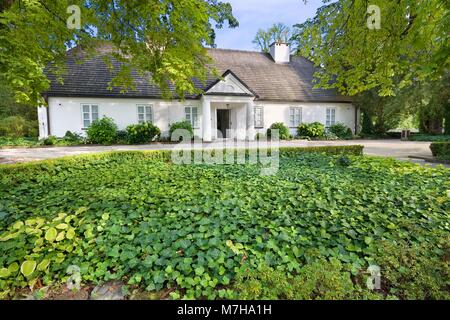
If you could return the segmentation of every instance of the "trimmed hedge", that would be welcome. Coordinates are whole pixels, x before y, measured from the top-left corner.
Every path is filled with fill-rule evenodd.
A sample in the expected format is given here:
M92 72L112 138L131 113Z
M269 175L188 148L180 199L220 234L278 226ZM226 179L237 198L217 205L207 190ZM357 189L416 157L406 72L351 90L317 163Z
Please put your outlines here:
M7 164L0 164L0 174L5 174L15 172L20 172L24 170L39 171L46 171L61 170L61 166L90 166L92 161L103 162L107 162L116 158L126 159L127 158L143 158L166 161L171 161L172 150L153 150L149 151L117 151L64 157L27 163ZM343 154L360 156L363 155L364 146L360 145L352 145L350 146L332 146L310 147L287 147L278 149L281 157L290 157L305 153L323 153L332 155ZM212 150L213 154L217 150ZM222 152L226 153L225 148ZM248 148L245 153L248 154Z
M433 156L441 160L450 160L450 142L433 142L430 146Z

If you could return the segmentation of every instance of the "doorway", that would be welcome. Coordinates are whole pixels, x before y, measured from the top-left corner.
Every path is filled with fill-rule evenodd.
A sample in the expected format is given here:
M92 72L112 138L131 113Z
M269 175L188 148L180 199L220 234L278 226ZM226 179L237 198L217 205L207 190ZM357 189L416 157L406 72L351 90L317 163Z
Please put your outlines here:
M227 135L227 130L229 130L231 126L230 119L231 110L223 109L218 109L217 112L217 130L221 132L223 138L228 138Z

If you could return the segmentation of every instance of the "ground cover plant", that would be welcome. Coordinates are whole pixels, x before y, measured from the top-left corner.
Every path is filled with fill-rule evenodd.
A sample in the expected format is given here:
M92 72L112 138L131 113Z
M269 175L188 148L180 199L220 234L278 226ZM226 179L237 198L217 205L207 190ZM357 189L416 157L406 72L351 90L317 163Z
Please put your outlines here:
M297 148L281 149L280 169L274 176L260 176L260 165L175 165L170 162L170 152L119 152L0 167L0 291L3 298L14 296L16 289L30 286L35 289L52 284L64 284L70 276L67 271L70 266L79 266L83 283L95 283L118 279L133 288L151 291L172 288L171 298L327 298L448 298L448 244L450 203L448 195L450 171L442 167L430 168L388 159L361 157L361 147L323 147L310 150ZM369 293L365 287L367 266L378 262L388 278L382 290ZM272 292L260 290L284 275ZM245 272L249 270L267 270L274 277L270 278L263 273ZM437 267L432 270L426 266L428 261ZM324 267L315 271L318 262Z

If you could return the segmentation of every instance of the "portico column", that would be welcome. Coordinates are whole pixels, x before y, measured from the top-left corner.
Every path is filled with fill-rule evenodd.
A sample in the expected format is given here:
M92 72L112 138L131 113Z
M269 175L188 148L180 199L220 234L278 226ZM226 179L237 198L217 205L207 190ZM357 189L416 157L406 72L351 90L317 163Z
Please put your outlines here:
M210 101L204 98L203 97L202 104L202 117L203 141L207 142L211 142L212 140L211 116L211 105Z
M48 118L47 111L48 113L47 107L43 106L39 106L38 108L38 112L39 132L39 139L46 139L48 136Z
M253 141L255 138L255 133L254 124L255 120L254 115L254 103L253 101L246 103L247 123L247 129L246 127L247 132L246 135L248 140Z

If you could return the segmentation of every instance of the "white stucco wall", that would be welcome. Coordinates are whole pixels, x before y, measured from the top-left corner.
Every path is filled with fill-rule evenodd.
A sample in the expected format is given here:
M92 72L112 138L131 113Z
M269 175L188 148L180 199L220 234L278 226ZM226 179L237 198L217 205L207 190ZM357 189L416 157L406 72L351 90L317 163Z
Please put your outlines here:
M194 130L196 135L201 135L201 105L200 101L187 100L183 102L158 100L136 99L98 98L69 98L49 97L50 129L50 134L59 137L64 136L67 131L70 131L83 134L82 109L82 104L97 104L99 109L99 117L107 116L114 119L120 130L124 130L128 125L138 123L137 104L149 104L153 106L153 116L154 124L160 128L163 133L167 133L171 123L185 120L184 106L194 106L198 107L200 127Z
M275 122L283 122L290 130L291 134L296 135L296 128L289 128L290 123L289 119L290 107L298 107L302 108L302 123L320 122L325 125L326 121L326 108L336 108L336 123L340 122L343 123L354 132L355 126L355 109L353 105L349 103L289 103L261 102L255 101L255 106L262 106L264 115L264 128L255 130L259 133L265 133L268 128Z
M175 101L135 99L99 98L69 98L49 97L50 135L61 137L65 135L66 131L70 131L83 134L82 109L82 104L97 104L99 109L99 117L107 116L113 118L120 130L124 130L128 125L138 123L137 104L149 104L153 106L153 114L154 124L160 128L163 134L167 134L170 124L185 119L184 106L198 106L199 128L194 128L194 134L200 137L202 136L202 102L198 100ZM326 108L332 107L336 108L336 122L342 122L354 131L355 125L355 111L353 105L346 103L281 103L261 101L255 101L254 106L263 106L264 120L264 128L254 131L264 133L274 122L284 122L289 128L289 107L302 107L302 122L313 122L317 121L325 124L326 116ZM216 97L223 100L223 104L216 102L211 104L211 118L213 133L217 129L216 109L225 108L226 102L230 102L232 129L246 129L246 113L245 104L233 103L234 100L226 101L227 97ZM296 129L291 127L291 133L296 135Z

